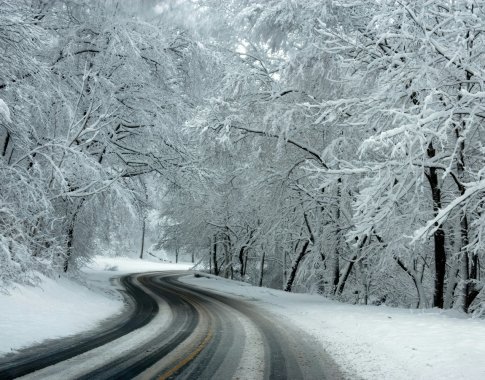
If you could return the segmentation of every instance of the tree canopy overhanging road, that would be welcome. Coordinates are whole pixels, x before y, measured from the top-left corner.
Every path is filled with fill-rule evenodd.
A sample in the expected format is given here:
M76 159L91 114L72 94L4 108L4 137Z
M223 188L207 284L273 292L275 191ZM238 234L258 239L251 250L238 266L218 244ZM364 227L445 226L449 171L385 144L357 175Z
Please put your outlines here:
M121 278L129 311L105 321L98 330L18 351L13 350L52 336L63 336L84 330L85 314L100 319L113 314L118 302L98 293L83 297L90 264L97 255L114 258L120 255L163 261L190 261L199 272L289 292L311 293L336 302L410 309L439 308L483 319L485 310L485 0L0 0L0 302L0 309L8 311L0 321L0 352L11 354L0 358L0 377L61 378L312 378L333 377L331 361L305 335L250 304L179 283L175 274L154 273ZM85 299L85 313L61 326L55 319L71 308L73 294ZM453 332L464 342L485 342L473 329L459 331L442 327L440 336ZM428 350L448 364L468 359L469 346L443 357L435 347ZM304 310L304 318L286 308L285 316L306 325L315 315ZM408 344L399 355L409 348L414 359L421 351ZM309 332L323 333L318 318ZM39 293L49 282L55 282L51 292ZM21 290L34 289L27 300ZM336 360L350 363L335 351ZM357 329L349 333L352 346ZM454 337L445 345L455 348ZM418 369L426 374L428 362ZM367 358L359 363L372 368ZM479 359L462 367L475 367Z
M176 378L181 379L333 379L340 377L337 368L324 352L310 337L255 307L235 299L180 283L177 278L188 273L166 273L133 274L120 279L135 304L128 314L108 323L100 330L61 341L48 342L4 359L0 362L0 378L5 379L23 376L27 379L113 379L117 378L162 379Z
M199 271L263 287L317 294L327 299L359 305L449 309L483 319L485 306L485 0L263 0L0 0L0 294L26 285L41 289L49 280L66 289L96 255L112 257L122 254L143 259L191 261ZM325 373L328 368L311 359L314 351L294 329L243 303L180 284L170 275L127 276L122 282L133 312L108 320L100 331L47 344L1 358L4 376L65 374L65 378L135 376L246 376L295 377ZM57 332L32 318L27 321L42 334L16 334L26 323L15 316L27 309L35 316L34 305L12 292L23 307L13 308L5 324L11 335L0 335L4 353ZM471 331L458 334L465 341L480 342ZM52 327L58 314L52 307L46 318Z

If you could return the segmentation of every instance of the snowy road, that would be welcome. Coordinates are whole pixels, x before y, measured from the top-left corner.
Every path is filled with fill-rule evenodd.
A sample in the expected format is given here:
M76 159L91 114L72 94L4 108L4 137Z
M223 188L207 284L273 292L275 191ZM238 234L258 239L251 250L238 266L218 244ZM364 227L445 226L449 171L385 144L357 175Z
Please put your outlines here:
M241 301L179 282L177 278L187 272L159 272L124 277L122 281L130 295L136 299L137 306L130 315L112 322L100 332L31 349L9 359L10 363L0 362L0 378L12 378L23 375L27 379L111 379L115 378L164 379L312 379L339 378L333 363L310 338L257 308Z

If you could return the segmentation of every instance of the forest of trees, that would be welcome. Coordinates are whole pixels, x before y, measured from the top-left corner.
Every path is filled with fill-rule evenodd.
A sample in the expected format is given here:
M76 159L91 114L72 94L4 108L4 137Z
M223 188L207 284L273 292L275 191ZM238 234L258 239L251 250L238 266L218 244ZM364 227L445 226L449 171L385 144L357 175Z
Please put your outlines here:
M148 212L158 214L159 247L193 256L198 268L218 275L288 291L314 292L346 302L411 307L453 308L478 315L485 314L484 266L485 230L485 1L307 0L140 0L136 1L96 0L0 0L0 169L3 179L0 185L0 289L14 282L34 282L36 271L51 275L75 270L106 246L128 251L127 235L139 242Z

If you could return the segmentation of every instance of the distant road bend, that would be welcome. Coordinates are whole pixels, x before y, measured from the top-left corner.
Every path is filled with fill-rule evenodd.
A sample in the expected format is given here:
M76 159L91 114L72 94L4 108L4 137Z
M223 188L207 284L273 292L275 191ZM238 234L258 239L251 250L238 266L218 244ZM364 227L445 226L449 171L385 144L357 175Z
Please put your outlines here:
M0 359L0 379L9 379L21 377L25 379L237 379L319 379L337 379L341 377L335 364L310 337L255 307L241 301L179 282L177 278L191 272L156 272L122 277L121 281L133 303L130 312L104 324L101 329L70 338L49 342Z

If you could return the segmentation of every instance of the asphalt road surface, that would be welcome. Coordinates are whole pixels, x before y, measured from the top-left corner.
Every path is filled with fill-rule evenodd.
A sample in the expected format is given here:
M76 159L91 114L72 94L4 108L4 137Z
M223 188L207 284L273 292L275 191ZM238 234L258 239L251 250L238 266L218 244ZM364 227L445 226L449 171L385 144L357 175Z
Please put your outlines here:
M9 379L21 377L25 379L184 379L236 379L240 380L273 379L337 379L342 378L337 367L320 346L308 335L254 306L236 299L181 283L177 279L188 272L156 272L122 277L120 281L126 290L128 312L103 324L100 329L65 339L47 342L0 359L0 379Z

